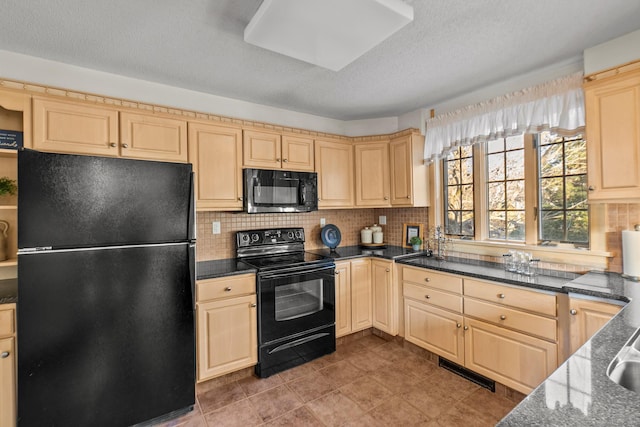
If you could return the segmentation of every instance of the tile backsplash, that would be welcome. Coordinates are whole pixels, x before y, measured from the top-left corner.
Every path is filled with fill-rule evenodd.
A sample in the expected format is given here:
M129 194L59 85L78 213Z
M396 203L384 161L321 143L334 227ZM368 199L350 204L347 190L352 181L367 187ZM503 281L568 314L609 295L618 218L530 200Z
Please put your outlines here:
M634 204L608 204L606 212L607 219L606 230L606 238L607 250L614 255L609 264L609 270L615 272L623 272L622 243L622 230L632 230L635 224L640 224L640 204L636 203Z
M428 214L428 208L403 208L371 209L347 209L323 210L307 213L253 214L209 211L197 213L197 261L235 258L235 232L242 230L291 227L303 227L306 235L305 248L310 249L318 249L325 248L320 237L320 219L324 218L327 224L334 224L340 229L342 238L340 246L358 245L360 238L360 229L378 222L380 214L386 216L387 224L383 225L384 241L390 245L402 245L402 229L403 223L423 223L427 230ZM212 234L212 225L214 221L220 222L220 234Z

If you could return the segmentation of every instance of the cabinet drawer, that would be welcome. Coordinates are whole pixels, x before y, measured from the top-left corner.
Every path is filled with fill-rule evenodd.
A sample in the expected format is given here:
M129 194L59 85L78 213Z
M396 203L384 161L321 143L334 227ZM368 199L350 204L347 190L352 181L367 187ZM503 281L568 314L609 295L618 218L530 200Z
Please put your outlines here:
M464 314L470 316L474 317L502 326L520 331L529 334L538 336L555 342L557 339L557 325L556 320L539 316L510 308L469 298L465 298L464 305Z
M251 294L255 294L256 290L254 273L247 275L230 276L219 278L202 280L196 282L196 300L199 302L215 299L225 298Z
M442 273L438 273L431 270L411 267L403 267L403 280L425 285L434 288L455 293L462 293L462 279L454 276Z
M13 335L15 331L14 316L14 308L8 309L4 308L0 308L0 337Z
M496 303L530 311L550 316L556 316L556 296L540 292L511 287L497 284L469 279L464 279L464 295L473 297Z
M404 297L410 298L433 305L460 313L462 312L462 298L461 296L448 293L428 287L415 285L410 283L405 283L403 287L403 293Z

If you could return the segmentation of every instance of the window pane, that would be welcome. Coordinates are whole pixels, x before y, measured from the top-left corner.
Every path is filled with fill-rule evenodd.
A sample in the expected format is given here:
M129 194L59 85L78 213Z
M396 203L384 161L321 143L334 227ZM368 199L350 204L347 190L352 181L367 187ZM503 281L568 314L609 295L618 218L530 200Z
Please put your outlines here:
M504 158L504 153L499 153L495 154L488 155L488 163L489 181L499 181L505 179Z
M504 151L504 140L502 139L496 139L498 140L488 141L487 144L487 152L490 153Z
M489 210L501 210L506 208L505 201L505 182L500 182L498 183L492 183L488 184Z
M566 178L566 185L565 189L566 193L566 209L570 210L575 209L587 209L587 190L586 175L570 176Z
M465 184L472 183L473 181L473 159L471 158L467 158L462 160L462 166L461 164L462 174L462 180L461 182Z
M578 140L565 143L565 152L566 174L587 174L586 157L586 141L582 140Z
M551 134L549 131L545 131L538 134L538 144L540 145L544 145L554 143L556 138L554 134Z
M514 240L523 241L525 237L525 213L522 211L507 211L507 240Z
M514 210L512 209L523 210L525 206L525 185L524 180L519 180L517 181L509 181L506 183L507 193L506 202L507 200L507 209Z
M562 144L552 144L540 148L540 176L544 177L559 176L563 174Z
M461 183L460 164L458 160L451 160L447 162L448 185L455 185Z
M587 243L589 238L588 213L587 211L573 211L571 212L567 212L567 240L571 242L583 243Z
M506 229L505 221L506 215L504 211L493 211L489 213L489 238L494 239L505 239L506 235L505 231Z
M544 178L540 180L541 203L542 209L564 209L563 182L563 178Z
M541 221L542 227L540 240L559 241L564 241L564 216L563 211L541 211Z
M507 152L506 155L507 162L506 163L506 179L524 179L524 150L516 150L518 151Z
M460 212L454 211L448 211L447 217L446 232L449 234L459 235L461 227L460 226L460 216L461 216Z
M462 192L461 199L461 210L472 210L474 205L473 192L473 185L465 185L461 187Z
M471 146L462 146L464 147L460 147L460 156L461 158L465 158L472 157L473 147Z
M463 211L462 214L462 235L471 236L475 235L474 234L474 219L473 212L471 211Z
M506 138L506 150L511 150L524 148L524 135L515 135L517 136L513 136Z
M460 195L461 187L459 186L448 186L448 208L451 210L461 210L461 193Z

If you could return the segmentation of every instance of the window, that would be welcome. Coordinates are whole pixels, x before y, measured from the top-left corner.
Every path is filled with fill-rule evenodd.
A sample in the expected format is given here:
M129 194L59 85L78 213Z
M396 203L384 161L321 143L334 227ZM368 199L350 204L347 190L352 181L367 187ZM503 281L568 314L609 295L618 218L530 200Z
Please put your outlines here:
M460 147L449 155L445 162L445 170L447 174L447 178L445 181L445 204L446 208L445 223L446 233L452 235L462 238L472 238L474 235L474 209L473 170L473 150L471 146L466 147Z
M447 234L455 238L497 241L508 243L524 243L534 245L547 241L589 246L589 214L587 202L586 159L586 144L582 137L564 138L545 131L537 135L519 135L495 140L469 147L460 147L446 158L443 163L444 181L444 221ZM473 175L474 163L477 174Z

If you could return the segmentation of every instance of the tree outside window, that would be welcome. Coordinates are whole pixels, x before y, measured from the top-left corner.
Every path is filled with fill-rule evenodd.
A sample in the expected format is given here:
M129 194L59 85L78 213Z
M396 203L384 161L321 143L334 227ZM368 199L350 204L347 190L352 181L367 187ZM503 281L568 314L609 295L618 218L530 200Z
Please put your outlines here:
M445 204L446 208L445 223L446 234L453 235L462 238L469 237L473 237L475 232L474 222L473 155L473 150L471 146L460 147L450 154L445 161Z

